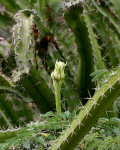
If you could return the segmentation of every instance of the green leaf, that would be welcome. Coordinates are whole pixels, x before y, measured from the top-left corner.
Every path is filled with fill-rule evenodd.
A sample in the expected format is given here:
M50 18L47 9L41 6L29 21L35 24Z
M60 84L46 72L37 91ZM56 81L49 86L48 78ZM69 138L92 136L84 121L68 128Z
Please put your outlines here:
M30 149L30 141L29 140L24 142L23 143L23 148L27 148Z

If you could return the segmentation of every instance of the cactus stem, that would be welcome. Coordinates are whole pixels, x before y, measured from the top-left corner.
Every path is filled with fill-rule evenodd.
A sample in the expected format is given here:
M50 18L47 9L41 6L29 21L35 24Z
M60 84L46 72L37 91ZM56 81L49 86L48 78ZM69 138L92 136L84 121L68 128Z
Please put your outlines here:
M12 125L5 115L1 109L0 112L0 113L9 127L12 129L13 129L13 126Z

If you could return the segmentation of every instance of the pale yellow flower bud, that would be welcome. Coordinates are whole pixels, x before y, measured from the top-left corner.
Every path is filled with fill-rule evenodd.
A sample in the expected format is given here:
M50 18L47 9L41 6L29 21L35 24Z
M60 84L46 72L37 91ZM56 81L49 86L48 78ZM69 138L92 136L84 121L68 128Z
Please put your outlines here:
M65 76L64 71L66 64L60 61L58 62L56 62L54 71L51 73L51 76L54 81L54 79L57 80L63 80Z

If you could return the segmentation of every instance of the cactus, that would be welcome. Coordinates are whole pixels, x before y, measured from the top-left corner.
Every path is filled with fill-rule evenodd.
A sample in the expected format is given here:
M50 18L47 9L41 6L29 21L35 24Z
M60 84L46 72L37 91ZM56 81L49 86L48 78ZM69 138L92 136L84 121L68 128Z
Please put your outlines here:
M110 8L114 11L115 11L116 17L117 15L119 19L120 17L120 2L116 0L111 0L110 3L112 4L112 8ZM113 7L113 5L115 9L112 9Z
M12 88L15 88L15 83L9 78L3 74L0 74L0 84L1 82L0 89L0 109L1 115L0 119L1 124L0 122L1 127L5 127L6 122L7 123L6 127L9 126L11 128L13 128L13 124L17 126L21 124L26 120L28 123L31 119L32 121L32 115L30 111L25 103L25 102L27 103L32 102L32 99L28 98L22 94L18 91ZM30 117L26 117L26 114L30 115L28 116ZM22 108L21 106L22 103ZM8 92L5 92L6 91ZM15 112L17 113L14 113Z
M102 51L103 58L106 62L106 66L109 68L113 66L115 67L116 66L119 64L119 46L117 47L118 44L117 40L119 37L119 36L116 31L112 24L110 23L108 19L105 19L108 17L106 17L96 9L95 4L94 6L93 4L91 9L91 7L88 6L90 5L93 3L89 2L89 4L87 7L89 11L89 13L91 20L95 20L94 21L93 27L96 32L99 36L98 37L99 44L101 45L101 53ZM114 13L115 9L111 9L114 7L110 5L112 3L108 2L108 3L104 1L106 3L104 4L106 8L104 9L108 10L109 13L114 14L113 19L115 18L117 23L119 24L119 20L115 12ZM102 8L102 3L97 4L98 3L95 3L97 7L98 6L99 8L99 4ZM115 58L117 59L114 59Z
M20 8L16 5L15 0L7 1L8 0L4 0L6 1L0 0L0 3L2 3L3 7L4 5L6 9L13 13L17 13L17 12L16 8Z
M0 120L1 124L0 122L2 129L3 127L5 128L9 127L10 128L14 128L12 127L22 125L25 123L23 122L28 122L32 120L32 114L28 107L25 103L21 101L21 99L13 95L8 93L9 94L1 94L0 102L0 106L2 114L0 118L1 122ZM6 118L4 117L5 115L6 117ZM25 115L27 114L28 116ZM3 122L4 119L4 124Z
M115 15L111 13L113 12L110 13L105 7L101 5L97 5L97 3L95 1L91 0L94 5L103 16L109 21L110 21L111 25L112 23L112 28L116 30L118 34L119 37L120 29L119 24L119 20L116 20L118 19L114 16Z
M15 60L13 56L14 52L11 50L11 46L4 38L0 38L0 51L1 65L1 70L0 71L9 76L11 75L11 68L15 68L16 66ZM8 65L11 64L10 66Z
M75 149L82 139L87 140L83 138L91 129L100 118L104 116L108 118L112 118L112 115L105 116L106 111L115 111L115 105L111 105L117 99L116 103L119 103L120 89L120 69L119 65L120 61L119 42L119 36L120 32L119 21L120 18L118 1L110 0L109 2L97 0L99 1L67 0L61 2L61 0L31 0L23 0L19 1L15 0L0 0L0 17L2 21L1 25L0 34L5 38L0 38L0 148L5 149L13 149L17 148L26 149L50 149L55 150L59 149L63 150L70 149ZM58 63L63 64L63 70L66 69L61 80L61 76L60 72L56 75L54 68L56 69ZM119 117L119 113L118 111L115 117ZM12 24L14 25L11 31ZM63 3L61 8L61 3ZM31 123L30 121L35 121ZM6 130L1 130L5 128Z
M44 113L48 111L54 111L55 107L54 100L54 95L52 91L48 86L45 80L43 79L45 78L49 80L50 80L50 77L45 77L48 76L42 73L40 72L42 71L36 71L35 67L31 69L30 75L27 76L22 78L20 81L20 84L22 84L24 88L25 88L28 93L40 110L40 111ZM47 92L46 94L46 90L47 88Z
M76 38L76 43L78 48L79 58L79 63L77 79L77 88L81 96L87 95L85 89L87 89L91 90L91 87L93 87L93 83L91 82L91 78L89 75L96 69L105 69L105 65L102 59L98 44L94 34L93 31L92 27L90 26L90 22L88 17L86 13L87 13L85 9L83 11L82 2L78 5L76 3L73 8L71 3L71 5L69 5L69 1L68 3L68 7L69 6L65 12L64 16L66 21L68 24L68 25L72 30ZM66 8L67 7L67 3L65 3ZM88 46L86 48L86 42ZM75 19L78 18L80 19ZM79 28L79 33L78 31ZM81 73L82 70L82 75Z
M16 59L18 68L17 70L13 72L13 79L14 81L18 81L20 77L18 77L23 73L28 73L29 71L30 62L28 62L32 60L28 60L32 57L33 57L33 51L31 51L31 45L30 47L31 43L32 37L31 38L30 32L32 29L32 25L33 17L31 13L30 14L29 10L25 10L27 11L21 11L17 14L16 15L15 17L17 22L18 22L13 28L13 41L15 54L17 58ZM33 63L32 61L31 63ZM21 74L20 73L21 71Z
M29 10L24 10L26 11L19 11L19 13L15 16L18 23L14 26L13 39L13 43L15 46L15 52L16 56L17 64L18 67L14 70L12 75L15 82L19 81L22 85L27 91L30 95L34 101L39 107L41 111L46 112L49 110L53 110L54 112L54 96L50 89L48 89L48 94L43 94L47 87L47 85L43 78L41 74L44 71L36 71L34 67L35 63L34 52L33 54L33 49L32 45L34 45L33 41L32 43L32 38L33 30L32 32L33 22L33 16L32 13L35 13ZM26 77L25 73L29 74ZM23 77L21 78L19 77L23 75ZM49 96L49 100L48 102L48 98ZM20 29L17 28L21 27L20 28ZM34 93L32 92L33 90L34 92ZM41 83L40 85L38 84ZM30 77L29 75L30 73ZM38 90L39 88L39 92Z
M88 102L83 108L73 121L70 126L67 129L57 140L51 148L51 150L64 149L62 150L69 149L73 150L77 145L83 137L91 128L104 113L111 105L116 98L120 95L120 69L117 70L119 71L112 73L115 75L111 75L110 79L102 85L102 86L94 95L91 100L88 101Z

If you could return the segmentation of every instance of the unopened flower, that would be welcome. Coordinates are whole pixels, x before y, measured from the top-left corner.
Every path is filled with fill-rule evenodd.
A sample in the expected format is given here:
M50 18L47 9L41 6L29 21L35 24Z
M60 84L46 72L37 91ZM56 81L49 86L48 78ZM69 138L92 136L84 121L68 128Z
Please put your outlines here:
M54 71L51 73L51 76L53 80L63 80L65 76L64 70L66 65L64 62L58 61L60 62L56 62Z

